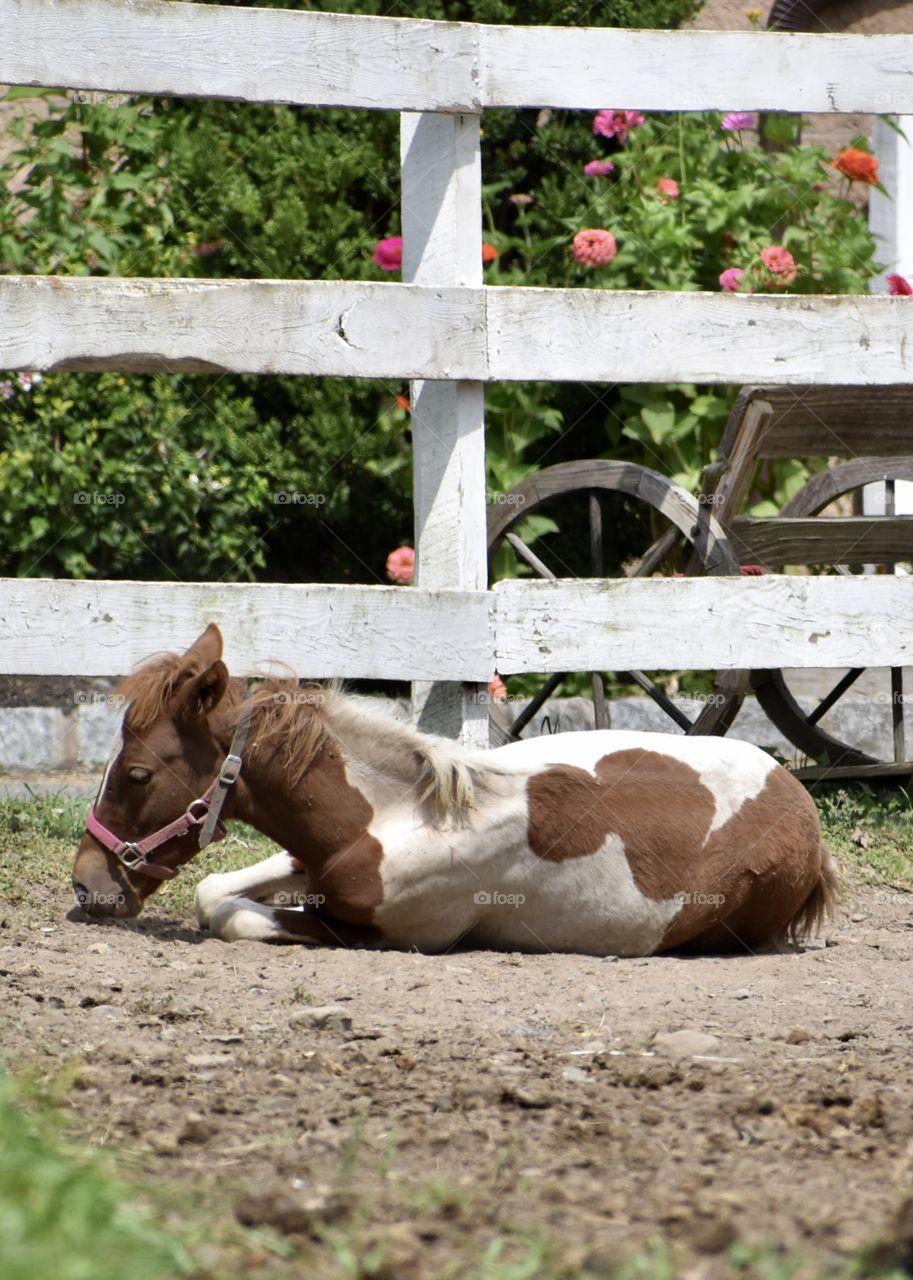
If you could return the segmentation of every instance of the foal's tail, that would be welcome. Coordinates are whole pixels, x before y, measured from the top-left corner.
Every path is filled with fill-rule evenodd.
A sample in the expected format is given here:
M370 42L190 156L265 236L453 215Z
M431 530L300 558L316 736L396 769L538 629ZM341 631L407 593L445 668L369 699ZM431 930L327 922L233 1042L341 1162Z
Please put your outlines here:
M787 926L786 933L788 939L791 943L796 944L817 932L833 913L837 900L839 883L836 869L826 848L822 845L820 849L820 869L817 881L802 906Z

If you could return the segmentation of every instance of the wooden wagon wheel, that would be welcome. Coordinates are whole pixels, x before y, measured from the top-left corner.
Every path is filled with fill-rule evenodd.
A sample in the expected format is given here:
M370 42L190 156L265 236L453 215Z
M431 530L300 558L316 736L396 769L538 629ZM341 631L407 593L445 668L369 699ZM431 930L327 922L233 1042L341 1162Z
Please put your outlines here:
M603 515L600 494L622 493L642 503L670 522L669 526L627 572L630 577L646 577L656 572L683 538L692 545L702 572L717 575L738 575L739 566L725 534L708 509L685 490L661 474L636 464L599 459L558 464L535 473L489 508L488 541L490 561L504 541L541 577L552 579L559 577L513 530L519 524L554 499L579 494L588 502L590 576L602 577L604 573ZM641 671L619 673L642 688L686 734L725 734L738 710L748 686L745 672L724 672L717 675L715 691L695 721L690 721L662 690ZM510 737L516 738L569 673L553 673L510 728ZM595 726L602 729L608 722L602 673L592 673Z
M807 712L790 690L781 670L753 670L751 680L760 705L779 730L805 754L826 766L798 771L806 776L913 775L913 761L905 748L903 669L890 669L890 699L894 761L887 763L830 734L821 727L820 720L856 682L867 668L850 668L816 706ZM887 516L892 516L893 484L896 480L913 480L913 458L869 458L837 465L815 476L779 513L782 518L816 516L834 500L882 478L886 484ZM810 547L788 546L790 533L784 525L783 546L771 546L767 561L771 566L815 563ZM897 560L913 559L913 540L908 529L889 535L882 553ZM831 565L838 572L849 573L845 565ZM767 525L776 535L775 520ZM872 517L876 527L879 517Z

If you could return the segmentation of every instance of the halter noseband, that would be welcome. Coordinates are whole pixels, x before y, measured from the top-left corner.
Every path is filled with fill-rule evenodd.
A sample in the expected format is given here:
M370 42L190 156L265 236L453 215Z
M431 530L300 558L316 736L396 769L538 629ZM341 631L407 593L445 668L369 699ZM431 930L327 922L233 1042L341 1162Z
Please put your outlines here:
M103 824L96 815L94 803L89 809L86 822L87 830L102 846L115 855L126 869L161 880L174 879L184 862L174 869L148 860L148 854L166 842L202 826L196 852L226 836L226 830L218 818L228 791L238 778L242 765L241 752L247 738L251 716L251 706L244 706L228 752L217 776L200 798L192 801L181 816L169 824L138 841L124 841Z

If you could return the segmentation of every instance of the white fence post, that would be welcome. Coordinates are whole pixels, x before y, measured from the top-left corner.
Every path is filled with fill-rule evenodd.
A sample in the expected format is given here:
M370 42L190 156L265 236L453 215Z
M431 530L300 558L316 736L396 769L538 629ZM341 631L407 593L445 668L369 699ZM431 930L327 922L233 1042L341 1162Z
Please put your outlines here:
M455 588L483 591L487 584L487 567L484 434L484 388L480 382L414 381L411 385L417 585L426 589ZM428 286L478 287L482 285L480 120L477 115L401 114L403 281ZM413 714L420 729L460 738L466 745L488 745L488 709L483 686L443 681L413 684ZM440 352L441 371L447 372L447 351Z
M869 224L876 241L876 258L883 264L883 270L871 282L871 292L887 293L886 276L895 272L913 282L913 116L892 117L892 121L902 132L903 136L882 117L875 117L871 140L872 148L879 160L879 178L888 195L872 188L869 207ZM913 483L899 480L894 482L891 495L883 482L864 486L862 500L864 514L913 514Z

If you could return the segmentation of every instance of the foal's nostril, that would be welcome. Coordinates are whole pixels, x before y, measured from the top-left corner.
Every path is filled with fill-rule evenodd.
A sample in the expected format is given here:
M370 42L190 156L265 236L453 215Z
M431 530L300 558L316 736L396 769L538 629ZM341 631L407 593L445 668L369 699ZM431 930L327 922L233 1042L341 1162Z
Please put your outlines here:
M86 909L90 902L90 896L88 891L85 886L78 882L74 881L73 884L74 893L78 904Z

